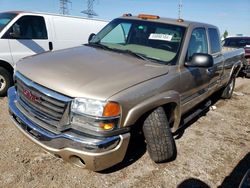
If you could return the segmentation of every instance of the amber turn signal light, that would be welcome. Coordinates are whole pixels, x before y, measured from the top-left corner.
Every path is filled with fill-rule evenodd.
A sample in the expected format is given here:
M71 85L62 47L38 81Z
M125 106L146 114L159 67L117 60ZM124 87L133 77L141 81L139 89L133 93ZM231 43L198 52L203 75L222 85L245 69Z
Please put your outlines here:
M103 130L111 130L115 127L114 123L101 123L100 126Z
M120 115L121 111L120 110L120 105L117 103L113 102L109 102L105 105L103 113L104 118L105 117L112 117Z

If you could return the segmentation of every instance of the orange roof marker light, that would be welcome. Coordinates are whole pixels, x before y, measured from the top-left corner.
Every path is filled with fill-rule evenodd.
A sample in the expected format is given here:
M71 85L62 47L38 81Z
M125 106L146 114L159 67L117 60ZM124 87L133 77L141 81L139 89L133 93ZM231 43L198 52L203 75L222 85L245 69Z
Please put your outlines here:
M139 13L138 18L145 19L160 19L160 16L154 15L140 14Z
M181 19L177 19L177 22L184 22L184 20L180 18Z

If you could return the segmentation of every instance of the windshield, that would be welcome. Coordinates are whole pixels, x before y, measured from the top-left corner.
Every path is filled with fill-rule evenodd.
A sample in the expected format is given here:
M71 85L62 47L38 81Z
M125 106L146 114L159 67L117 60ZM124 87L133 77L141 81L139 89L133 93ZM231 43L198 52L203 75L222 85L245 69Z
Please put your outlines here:
M107 47L106 49L113 50L120 52L129 53L133 53L139 56L160 62L166 62L168 63L175 60L179 53L183 37L185 32L185 28L180 26L140 20L115 19L111 22L102 30L90 41L90 45L93 44L98 44Z
M250 38L244 38L238 37L236 38L226 38L224 41L224 42L223 46L228 47L235 47L240 48L244 47L248 45L250 45Z
M4 28L17 14L11 13L0 13L0 33Z

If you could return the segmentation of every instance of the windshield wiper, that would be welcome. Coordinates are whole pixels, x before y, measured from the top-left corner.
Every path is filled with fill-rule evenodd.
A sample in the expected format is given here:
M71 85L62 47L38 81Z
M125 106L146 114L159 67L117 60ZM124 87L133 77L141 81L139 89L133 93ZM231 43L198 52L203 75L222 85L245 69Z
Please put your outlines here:
M98 43L87 43L89 44L85 44L83 45L95 47L107 50L113 50L105 45Z
M143 54L138 53L128 50L126 50L122 51L124 50L121 51L124 52L139 58L145 60L145 61L149 61L153 62L151 61L163 64L167 63L168 62L164 61L151 57L149 57Z
M129 54L135 57L142 59L146 61L150 61L148 60L150 59L145 56L139 53L136 53L132 51L128 50L119 50L119 52Z
M151 61L156 62L161 64L165 64L169 63L169 62L162 60L151 57L145 56L144 57Z
M133 52L129 50L122 50L114 48L109 48L108 46L98 43L89 43L84 45L89 46L91 46L101 48L103 49L112 51L120 53L124 53L129 54L144 60L148 60L146 57L140 54Z
M105 50L115 51L113 52L128 54L138 58L146 61L155 62L163 64L169 63L168 62L157 59L150 57L146 56L146 55L134 52L130 50L124 50L113 48L109 48L108 46L98 43L90 43L88 44L84 44L87 46L97 47Z

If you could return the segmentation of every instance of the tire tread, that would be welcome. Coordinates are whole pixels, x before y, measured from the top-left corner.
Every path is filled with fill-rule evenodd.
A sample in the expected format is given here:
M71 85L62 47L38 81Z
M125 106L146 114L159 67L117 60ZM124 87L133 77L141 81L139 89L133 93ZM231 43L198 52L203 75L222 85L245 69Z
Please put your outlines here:
M143 129L144 134L147 144L147 149L149 154L151 158L154 162L163 162L168 160L172 158L174 154L175 146L174 141L168 122L167 117L163 108L159 107L153 111L146 119L144 122Z

